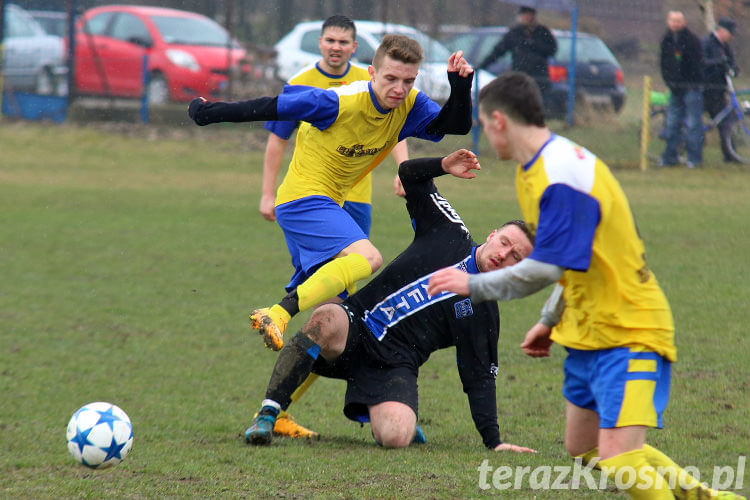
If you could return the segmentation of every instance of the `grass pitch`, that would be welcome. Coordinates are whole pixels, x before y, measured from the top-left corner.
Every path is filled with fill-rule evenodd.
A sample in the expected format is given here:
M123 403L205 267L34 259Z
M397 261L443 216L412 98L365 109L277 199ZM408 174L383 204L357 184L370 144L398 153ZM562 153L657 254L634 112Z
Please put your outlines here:
M595 498L618 495L582 488L577 491L532 489L527 475L519 489L497 490L488 475L489 489L480 488L479 465L537 468L570 465L563 446L562 349L556 347L551 359L535 360L523 356L517 344L536 319L545 294L501 305L500 365L497 394L502 439L538 449L538 455L500 454L485 450L471 420L451 349L434 354L420 373L420 420L429 444L400 451L386 451L374 445L368 428L347 421L342 414L344 383L320 379L291 411L300 422L322 433L320 442L279 439L265 449L246 446L241 436L263 396L275 357L246 326L249 310L278 300L291 270L281 230L257 214L262 166L262 141L250 127L186 127L169 138L138 127L130 135L85 128L0 123L0 399L0 498L451 498L500 496L510 498ZM679 169L637 171L636 128L624 117L603 126L575 128L568 134L610 162L630 199L655 272L674 310L678 351L665 430L651 432L648 439L683 465L695 466L708 481L716 465L733 467L750 451L750 344L747 339L750 232L748 228L750 171L711 164L698 171ZM72 413L84 403L107 400L125 409L134 424L135 442L129 457L114 469L94 472L74 463L65 446L65 427ZM519 216L513 185L513 166L496 162L483 144L482 171L476 181L441 178L438 184L480 242L500 222ZM391 195L393 164L376 169L373 240L388 261L409 243L411 230L403 201ZM470 144L468 137L426 146L413 142L412 155L439 155ZM289 327L292 334L308 316L302 313ZM741 491L750 493L748 473Z

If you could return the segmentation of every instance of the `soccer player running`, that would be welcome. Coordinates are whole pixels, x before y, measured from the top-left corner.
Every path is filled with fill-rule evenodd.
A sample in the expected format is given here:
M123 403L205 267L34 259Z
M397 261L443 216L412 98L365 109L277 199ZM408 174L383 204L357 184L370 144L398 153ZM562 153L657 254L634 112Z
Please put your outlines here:
M312 373L347 380L344 414L352 420L370 423L375 441L386 448L403 448L414 442L424 442L424 436L417 428L418 403L417 380L419 367L438 349L455 346L458 369L475 425L486 448L530 453L535 450L501 442L497 418L495 380L498 368L497 350L499 318L497 302L477 303L450 293L429 296L425 292L429 276L441 267L452 266L472 275L516 264L532 251L531 236L523 221L512 221L491 232L483 244L477 246L460 217L436 189L433 179L446 173L462 178L474 178L479 166L474 154L466 150L459 150L446 157L409 160L400 165L399 173L406 195L407 209L414 223L415 233L412 243L368 284L341 304L325 304L317 308L300 332L291 338L280 352L261 409L244 435L251 444L269 444L276 416L289 405L292 393Z
M304 85L322 88L339 87L357 81L370 79L367 69L350 63L350 58L357 48L355 23L349 18L342 15L334 15L324 21L318 42L321 58L318 62L302 69L289 79L287 85ZM288 140L299 125L297 121L270 121L265 124L265 128L270 132L265 151L262 190L259 211L266 220L275 221L275 203L276 181ZM371 211L372 175L368 174L352 188L346 197L343 207L359 225L369 238L371 223ZM393 148L392 155L396 165L408 159L407 141L401 141ZM404 195L396 174L394 182L395 194Z
M516 190L524 218L535 233L535 246L529 257L517 265L480 275L471 275L449 267L432 275L427 292L432 296L445 292L468 296L474 301L507 300L527 296L557 281L563 292L558 306L553 301L544 308L550 313L561 311L559 321L551 313L530 329L520 347L532 357L548 356L551 343L555 341L567 349L563 394L566 399L566 448L570 454L587 462L594 460L609 477L638 478L627 491L633 499L714 498L720 494L701 485L663 453L645 443L648 427L662 427L662 415L668 400L671 364L676 359L672 311L645 259L645 251L625 195L607 166L589 151L547 129L538 88L527 75L509 71L481 89L479 100L479 118L487 139L502 160L517 160ZM741 498L731 493L722 492L720 498ZM660 477L658 469L672 472Z

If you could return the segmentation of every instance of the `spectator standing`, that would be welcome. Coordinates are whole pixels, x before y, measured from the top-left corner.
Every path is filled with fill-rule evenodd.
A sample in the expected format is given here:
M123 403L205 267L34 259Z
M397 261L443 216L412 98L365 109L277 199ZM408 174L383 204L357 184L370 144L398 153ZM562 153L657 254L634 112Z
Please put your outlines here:
M735 33L736 25L733 20L726 18L720 18L714 31L703 40L703 56L705 88L704 93L704 106L712 119L728 105L726 93L727 87L726 77L728 73L732 76L737 74L739 70L735 62L733 52L729 44ZM722 151L725 162L738 162L732 156L723 139L729 134L729 126L731 122L731 116L720 123L718 127Z
M536 17L536 9L526 6L521 6L518 15L518 24L511 28L495 46L488 56L480 64L478 69L485 69L507 52L511 50L512 60L512 69L525 73L532 77L539 87L545 102L551 86L549 75L548 58L554 56L557 50L557 43L554 36L548 28L538 23Z
M684 137L686 141L687 165L690 168L699 166L702 162L702 150L704 139L703 127L701 118L703 110L703 87L702 47L700 39L688 29L683 13L678 11L669 11L666 22L667 30L661 42L660 66L662 77L671 93L667 110L666 128L667 132L666 147L661 157L660 165L671 166L678 164L678 151ZM683 136L683 125L687 131Z

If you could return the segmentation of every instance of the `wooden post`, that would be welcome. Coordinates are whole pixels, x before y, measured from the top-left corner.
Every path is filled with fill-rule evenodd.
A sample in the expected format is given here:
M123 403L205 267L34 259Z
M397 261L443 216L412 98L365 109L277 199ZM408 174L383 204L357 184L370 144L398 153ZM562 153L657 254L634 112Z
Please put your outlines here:
M651 91L651 77L645 74L643 82L643 102L642 115L641 134L640 169L643 171L647 170L648 166L648 150L650 139L650 109L651 101L650 97Z

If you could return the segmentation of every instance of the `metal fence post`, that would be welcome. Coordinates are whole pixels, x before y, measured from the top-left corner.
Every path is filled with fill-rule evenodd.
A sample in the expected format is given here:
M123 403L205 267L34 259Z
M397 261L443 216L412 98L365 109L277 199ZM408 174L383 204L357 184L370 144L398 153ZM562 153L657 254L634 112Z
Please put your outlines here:
M142 60L143 91L141 99L140 115L141 121L144 124L149 122L149 92L148 90L150 77L148 69L148 54L144 53Z

